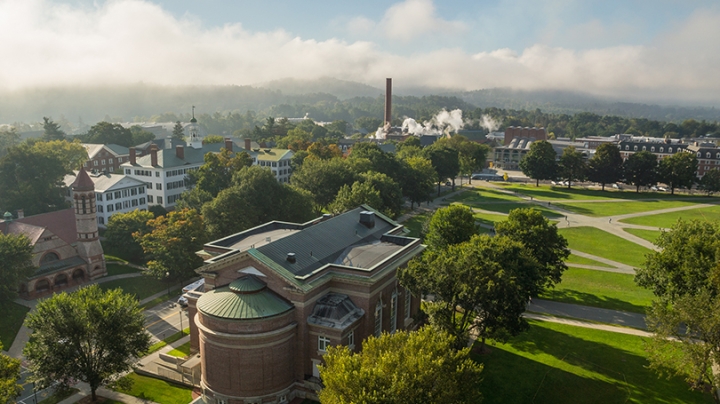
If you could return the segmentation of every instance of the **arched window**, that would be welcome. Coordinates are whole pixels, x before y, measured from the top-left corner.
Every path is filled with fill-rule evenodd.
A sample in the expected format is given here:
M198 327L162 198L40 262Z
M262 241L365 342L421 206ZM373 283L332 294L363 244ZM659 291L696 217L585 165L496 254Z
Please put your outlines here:
M86 214L87 213L86 208L86 199L84 195L82 197L81 195L82 210L82 214Z
M625 148L626 151L629 151L629 145L626 145Z
M716 159L720 159L720 153L717 153L716 155Z
M646 146L642 146L642 151L646 151Z
M659 150L660 153L663 153L664 151L664 147L660 147Z
M53 252L49 252L42 257L40 263L41 265L47 263L59 260L59 256L55 253Z
M638 146L634 146L633 150L636 151L638 150Z
M697 152L697 157L700 158L701 156L701 152Z
M706 153L706 158L711 158L711 153L709 152Z
M390 332L393 333L397 330L397 314L398 296L397 289L395 289L392 294L391 300L390 321Z
M673 151L672 147L669 147L668 149L668 153L672 153Z
M655 152L655 147L653 147L655 146L651 147L651 152Z
M375 311L375 324L374 333L376 337L380 337L382 333L382 301L381 299L377 301Z

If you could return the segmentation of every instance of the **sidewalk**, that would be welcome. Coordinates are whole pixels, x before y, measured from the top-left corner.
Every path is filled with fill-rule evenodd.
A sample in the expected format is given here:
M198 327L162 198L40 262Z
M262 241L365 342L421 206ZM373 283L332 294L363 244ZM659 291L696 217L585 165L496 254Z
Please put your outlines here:
M646 330L645 315L641 314L573 304L562 303L540 299L534 299L528 306L527 312L545 314L575 319L582 321L600 322L602 323L620 325L637 329Z
M139 398L122 393L117 392L101 386L96 392L96 395L127 404L156 404L155 402ZM57 404L73 404L91 395L91 393L89 385L85 383L79 383L74 387L79 389L80 391L64 400L61 401Z

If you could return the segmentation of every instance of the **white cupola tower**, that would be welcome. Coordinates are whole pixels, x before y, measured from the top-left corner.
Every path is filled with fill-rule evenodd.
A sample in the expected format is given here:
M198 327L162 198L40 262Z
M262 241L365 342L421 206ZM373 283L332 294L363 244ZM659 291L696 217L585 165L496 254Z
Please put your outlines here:
M195 106L192 106L192 118L189 125L188 129L190 136L190 140L189 144L192 148L197 149L201 149L203 144L203 139L200 133L196 118L194 116L194 112Z
M85 170L81 168L74 183L71 186L73 194L73 205L75 217L77 236L77 241L75 245L78 255L88 263L90 278L95 279L106 274L106 268L102 246L99 239L96 210L96 199L94 189L94 183Z

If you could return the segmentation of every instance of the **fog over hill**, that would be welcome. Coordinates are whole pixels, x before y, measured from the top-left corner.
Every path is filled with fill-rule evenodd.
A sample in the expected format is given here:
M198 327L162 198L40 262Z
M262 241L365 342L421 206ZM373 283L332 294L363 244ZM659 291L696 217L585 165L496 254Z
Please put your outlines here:
M188 114L194 104L196 111L209 114L216 113L254 111L260 118L282 111L295 111L302 116L303 106L313 106L312 110L332 109L338 104L344 103L347 109L358 103L379 102L385 90L356 82L329 78L311 80L283 79L250 86L165 86L146 84L115 86L37 88L0 94L0 124L19 122L40 122L45 115L57 119L61 117L74 124L81 120L88 125L106 119L128 121L146 121L156 115L168 112L179 114ZM680 121L691 118L712 121L720 121L720 110L710 107L665 104L659 105L630 102L567 91L526 91L496 88L465 92L433 90L419 87L405 87L396 81L393 90L394 96L419 97L434 95L459 98L465 102L467 107L541 110L548 112L572 114L585 111L603 115L614 115L666 121ZM455 106L438 104L438 109ZM382 118L382 110L378 109L378 118Z

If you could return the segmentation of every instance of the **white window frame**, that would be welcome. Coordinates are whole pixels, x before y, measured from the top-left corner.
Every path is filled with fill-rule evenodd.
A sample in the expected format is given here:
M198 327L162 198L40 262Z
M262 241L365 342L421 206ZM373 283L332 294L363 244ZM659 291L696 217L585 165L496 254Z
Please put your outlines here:
M324 336L318 336L318 351L323 353L327 352L327 347L330 346L330 339Z
M350 332L347 337L348 339L348 347L350 350L354 350L355 345L354 330Z
M374 335L377 337L380 337L382 333L382 299L379 299L376 304L375 313Z

